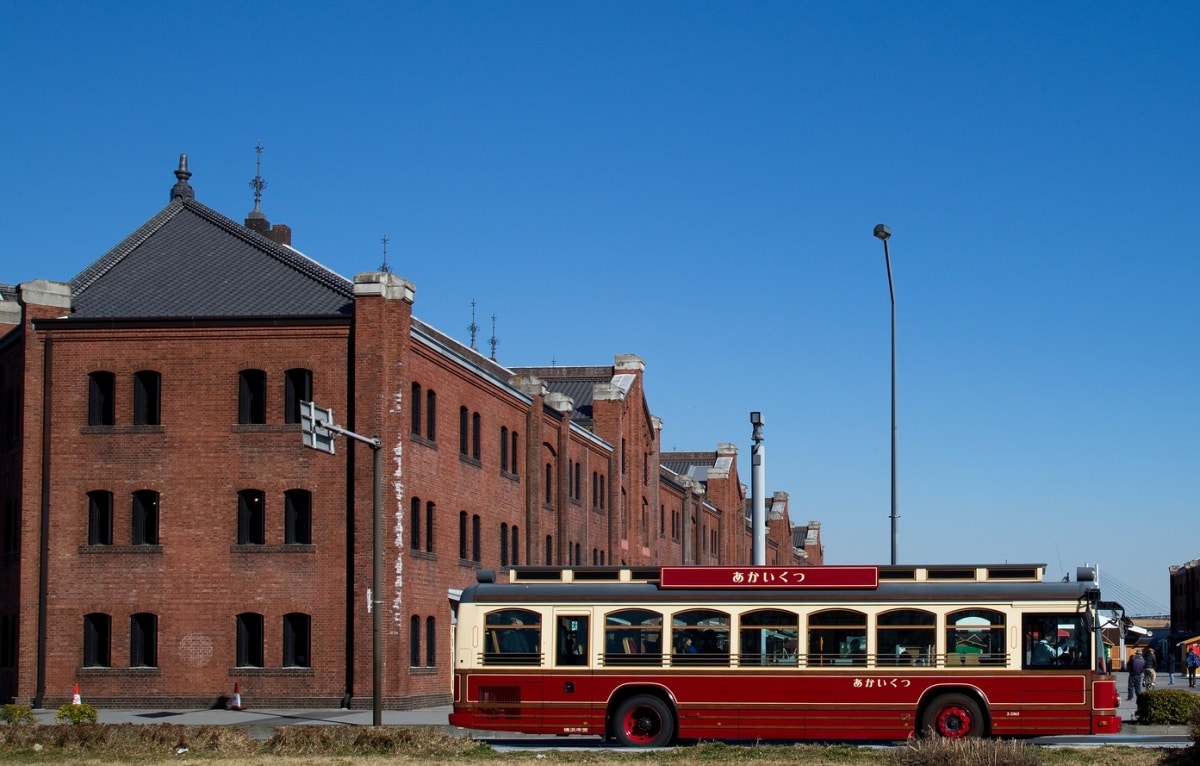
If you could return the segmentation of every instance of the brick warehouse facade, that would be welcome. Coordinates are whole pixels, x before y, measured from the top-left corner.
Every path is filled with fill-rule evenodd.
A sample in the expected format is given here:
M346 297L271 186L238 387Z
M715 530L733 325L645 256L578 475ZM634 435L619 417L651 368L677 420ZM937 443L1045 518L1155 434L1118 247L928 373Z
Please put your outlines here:
M299 401L308 399L333 410L339 426L381 438L384 469L384 577L383 696L385 707L401 708L448 702L452 591L473 582L476 569L535 564L749 563L747 488L738 480L736 446L722 443L714 452L661 453L661 424L643 394L644 361L619 354L611 366L505 368L413 317L415 287L387 271L346 280L292 249L290 228L270 225L257 206L242 225L196 202L183 156L168 206L68 283L36 280L0 291L0 698L50 706L68 700L77 682L90 703L111 706L210 706L237 686L257 706L369 706L372 694L371 619L365 609L372 568L372 448L339 437L334 456L301 447ZM786 492L768 498L768 564L822 564L819 524L791 525Z

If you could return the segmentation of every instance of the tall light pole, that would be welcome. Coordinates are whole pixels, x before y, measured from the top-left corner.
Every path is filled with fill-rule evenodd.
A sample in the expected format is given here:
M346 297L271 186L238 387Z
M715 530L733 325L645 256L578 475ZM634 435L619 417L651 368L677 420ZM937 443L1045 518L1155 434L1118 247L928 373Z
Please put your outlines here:
M897 525L898 521L897 508L897 466L896 381L896 314L894 288L888 243L891 233L890 227L882 223L875 226L873 235L883 242L891 303L891 517L891 565L897 564Z
M764 423L761 411L752 411L749 416L753 428L752 437L754 443L752 450L752 517L751 521L753 530L752 539L752 564L761 566L766 564L766 523L765 500L765 451L762 430Z

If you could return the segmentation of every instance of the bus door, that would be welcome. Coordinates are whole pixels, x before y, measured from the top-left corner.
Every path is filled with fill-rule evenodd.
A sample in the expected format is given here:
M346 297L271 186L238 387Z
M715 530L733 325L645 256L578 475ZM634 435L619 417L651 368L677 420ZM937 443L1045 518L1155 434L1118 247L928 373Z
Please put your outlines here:
M1076 726L1081 731L1090 731L1091 706L1088 702L1092 691L1090 636L1087 630L1085 615L1078 613L1026 613L1022 619L1022 715L1023 724L1028 731L1049 730L1070 730L1064 727Z
M544 678L543 698L544 702L543 716L546 729L558 733L586 733L604 727L604 706L593 701L593 683L591 666L593 654L590 631L591 617L590 610L570 609L555 609L552 642L552 669Z

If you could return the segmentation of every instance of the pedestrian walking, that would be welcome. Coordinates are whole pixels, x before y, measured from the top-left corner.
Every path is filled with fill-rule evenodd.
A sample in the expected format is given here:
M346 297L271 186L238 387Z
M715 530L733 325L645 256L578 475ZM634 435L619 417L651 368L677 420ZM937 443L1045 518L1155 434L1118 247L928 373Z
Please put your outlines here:
M1174 652L1168 650L1167 655L1167 665L1169 680L1169 685L1174 685L1174 677L1176 665Z
M1141 693L1142 689L1143 676L1146 665L1143 655L1139 652L1134 652L1128 659L1126 663L1126 669L1129 675L1128 684L1128 700L1133 700Z
M1196 683L1196 671L1200 664L1200 656L1194 651L1194 647L1189 647L1185 658L1189 687L1195 687Z
M1152 647L1148 646L1143 649L1143 658L1145 662L1144 677L1144 689L1148 691L1154 688L1156 683L1157 669L1156 653Z

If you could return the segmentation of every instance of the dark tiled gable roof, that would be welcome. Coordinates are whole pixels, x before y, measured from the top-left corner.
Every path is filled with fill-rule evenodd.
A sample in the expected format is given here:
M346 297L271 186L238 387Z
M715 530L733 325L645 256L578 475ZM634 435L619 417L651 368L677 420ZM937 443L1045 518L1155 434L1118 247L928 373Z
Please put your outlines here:
M710 451L704 452L660 452L660 464L663 469L679 476L684 476L704 483L708 482L708 470L716 465L718 457L717 453Z
M571 416L571 420L582 423L589 423L593 414L593 396L595 384L610 382L613 378L613 369L608 367L512 367L512 371L517 374L535 375L544 383L549 391L566 395L572 399L575 407Z
M293 250L252 231L188 197L177 197L149 221L71 281L75 318L152 318L274 316L306 316L350 313L354 287L351 282Z

